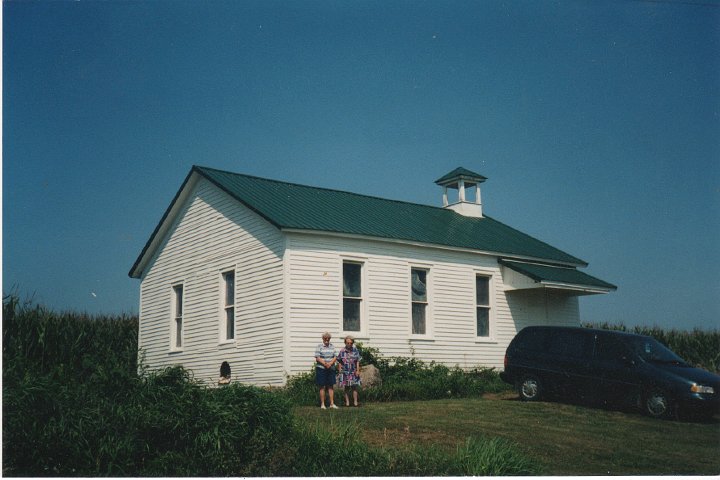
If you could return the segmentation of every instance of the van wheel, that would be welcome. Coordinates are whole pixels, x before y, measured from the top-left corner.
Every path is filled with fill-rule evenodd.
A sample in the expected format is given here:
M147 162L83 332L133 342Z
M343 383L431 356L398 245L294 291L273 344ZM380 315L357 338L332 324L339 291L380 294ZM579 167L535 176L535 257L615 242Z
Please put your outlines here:
M521 400L526 401L535 401L539 399L542 391L540 381L537 377L530 375L522 375L518 384L518 392Z
M644 411L647 415L654 418L667 418L671 416L673 410L673 406L671 400L666 393L658 389L648 390L644 397L643 402Z

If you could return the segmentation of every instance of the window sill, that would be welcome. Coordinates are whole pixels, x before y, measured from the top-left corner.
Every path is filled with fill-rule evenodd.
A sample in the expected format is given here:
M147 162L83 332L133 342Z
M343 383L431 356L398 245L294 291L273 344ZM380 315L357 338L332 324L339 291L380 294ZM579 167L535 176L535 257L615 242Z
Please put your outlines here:
M478 337L475 341L476 344L497 344L499 343L496 339L488 337L486 338L482 337Z
M408 338L410 342L431 343L435 342L435 340L433 337L425 335L426 336L412 335Z
M168 352L169 355L174 355L183 353L183 349L170 349Z
M236 343L234 339L230 340L224 340L219 342L218 344L219 348L229 348L235 346Z
M364 332L340 332L337 337L342 342L344 346L344 340L347 336L351 336L355 341L369 341L370 336Z

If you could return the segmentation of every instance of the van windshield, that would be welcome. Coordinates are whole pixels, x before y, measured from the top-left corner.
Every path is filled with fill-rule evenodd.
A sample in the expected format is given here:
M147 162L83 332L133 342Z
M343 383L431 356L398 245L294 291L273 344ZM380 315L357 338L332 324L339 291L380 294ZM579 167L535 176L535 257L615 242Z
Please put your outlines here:
M644 360L652 362L686 365L685 361L676 354L656 340L649 337L633 337L628 340L628 344L634 352Z

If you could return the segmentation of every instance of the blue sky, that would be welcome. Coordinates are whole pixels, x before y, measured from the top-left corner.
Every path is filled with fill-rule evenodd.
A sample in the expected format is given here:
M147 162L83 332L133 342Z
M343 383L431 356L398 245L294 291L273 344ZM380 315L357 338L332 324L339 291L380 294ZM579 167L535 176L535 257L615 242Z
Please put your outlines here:
M217 2L213 1L3 2L3 293L14 291L54 308L107 313L138 312L139 281L128 277L129 270L193 163L275 179L441 206L441 190L432 182L459 165L489 177L483 188L483 206L489 215L589 262L587 272L619 286L617 293L581 298L582 320L682 328L720 327L720 17L719 1L565 1Z

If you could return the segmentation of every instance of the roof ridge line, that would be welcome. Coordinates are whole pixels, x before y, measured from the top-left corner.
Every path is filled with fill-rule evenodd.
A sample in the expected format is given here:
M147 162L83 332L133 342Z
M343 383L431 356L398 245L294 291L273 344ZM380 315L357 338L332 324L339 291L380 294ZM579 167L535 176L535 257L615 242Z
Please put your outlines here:
M319 187L273 179L209 167L193 165L193 169L202 169L259 180L297 187L320 190L373 199L388 202L432 209L451 212L458 215L458 213L446 208L401 200L397 200L342 190L324 187ZM577 264L583 268L588 266L587 262L552 245L533 236L496 219L490 215L484 214L484 217L496 222L513 231L530 238L552 249L557 250L577 260Z
M321 187L298 183L291 182L241 173L235 172L197 165L193 165L193 169L201 169L210 170L222 173L240 176L248 178L266 181L298 187L314 189L345 194L367 198L422 207L441 210L449 210L443 207L441 207L419 203L412 202L405 200L399 200L381 197L380 196L357 193L346 190L335 189L326 187Z

